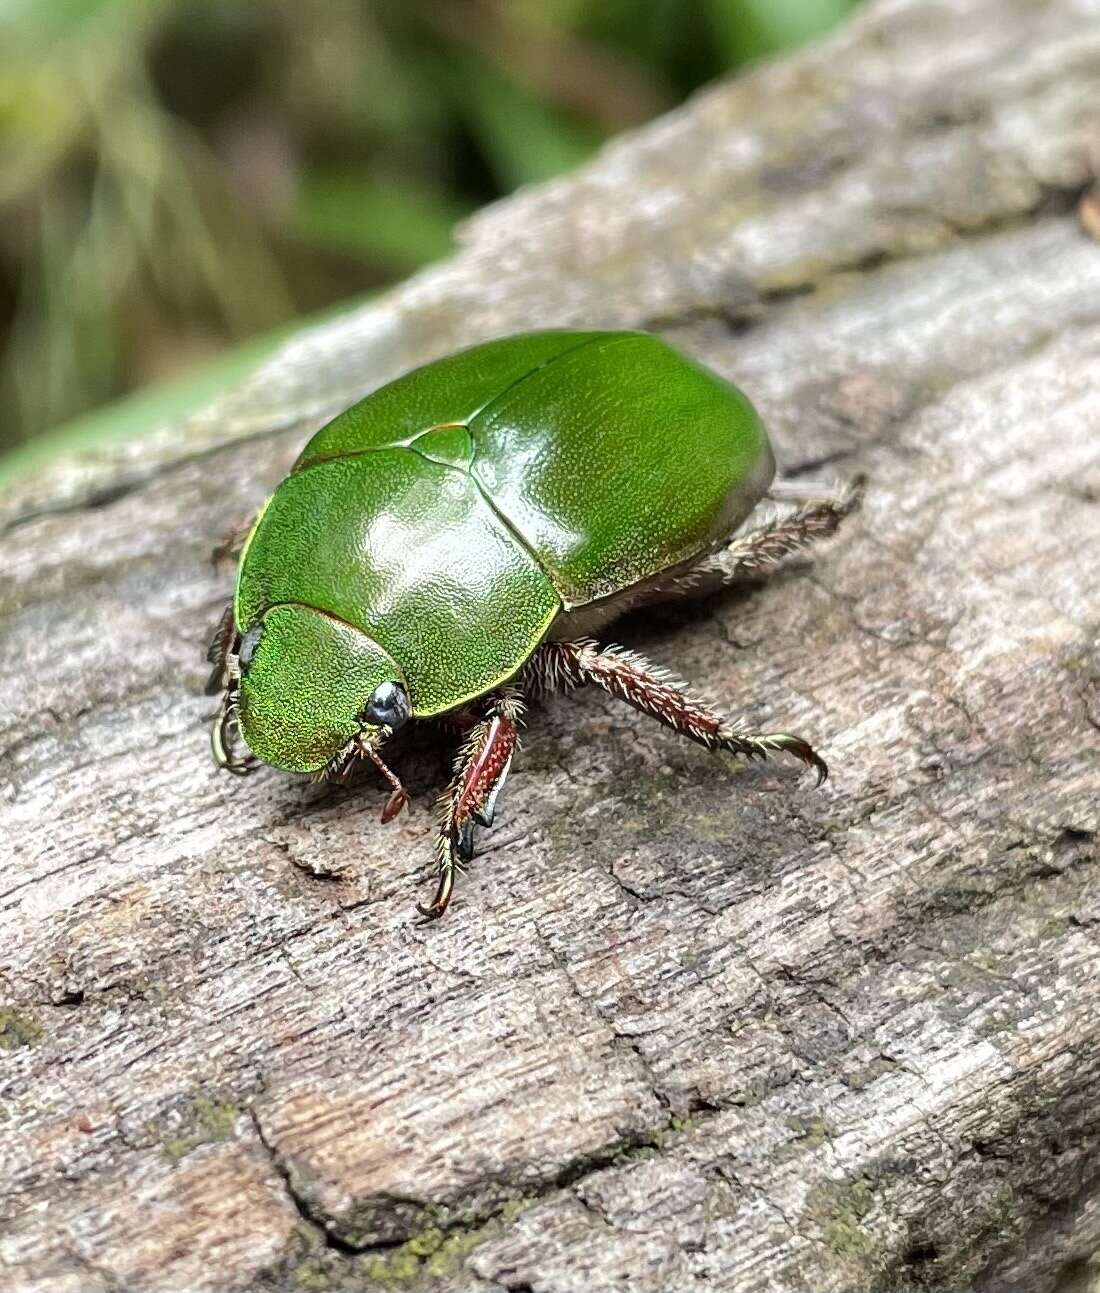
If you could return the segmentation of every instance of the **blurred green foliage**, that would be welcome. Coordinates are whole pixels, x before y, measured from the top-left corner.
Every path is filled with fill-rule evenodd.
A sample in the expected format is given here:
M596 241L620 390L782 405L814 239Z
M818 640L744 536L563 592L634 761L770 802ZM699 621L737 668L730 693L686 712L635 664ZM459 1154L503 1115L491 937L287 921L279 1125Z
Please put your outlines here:
M453 223L489 199L574 166L609 136L669 108L703 82L824 31L856 0L218 0L0 0L0 452L131 389L186 372L233 344L376 288L449 250ZM101 434L107 423L86 418L81 435Z

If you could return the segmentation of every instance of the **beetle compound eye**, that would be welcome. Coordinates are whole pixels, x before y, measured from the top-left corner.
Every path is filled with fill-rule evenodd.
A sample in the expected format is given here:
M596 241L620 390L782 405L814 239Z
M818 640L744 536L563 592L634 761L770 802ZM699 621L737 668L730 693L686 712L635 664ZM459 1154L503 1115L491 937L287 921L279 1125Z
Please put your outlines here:
M263 633L263 626L259 623L242 636L238 652L238 663L242 671L247 669L252 660Z
M403 725L410 718L411 709L407 693L400 684L386 681L377 687L363 712L363 718L370 723L387 726L395 730Z

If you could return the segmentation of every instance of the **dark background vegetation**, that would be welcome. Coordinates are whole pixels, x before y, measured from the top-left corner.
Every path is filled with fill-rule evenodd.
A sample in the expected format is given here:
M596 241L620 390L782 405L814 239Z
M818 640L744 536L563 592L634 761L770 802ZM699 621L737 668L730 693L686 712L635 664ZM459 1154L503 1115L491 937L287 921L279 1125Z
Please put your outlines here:
M292 319L351 303L449 250L453 223L489 200L580 163L605 139L672 107L702 83L829 29L856 0L216 0L0 0L0 455L27 446L47 429L68 424L61 442L106 436L154 423L254 361ZM74 423L86 411L150 383L144 403Z

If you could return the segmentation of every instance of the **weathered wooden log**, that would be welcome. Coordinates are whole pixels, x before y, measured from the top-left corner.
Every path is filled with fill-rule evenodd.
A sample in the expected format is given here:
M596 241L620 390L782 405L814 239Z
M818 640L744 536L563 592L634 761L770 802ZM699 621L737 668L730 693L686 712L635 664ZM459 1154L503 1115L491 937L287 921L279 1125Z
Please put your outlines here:
M368 308L298 338L242 388L184 425L53 468L6 492L0 601L3 899L0 1036L0 1288L21 1293L315 1289L530 1290L1045 1290L1100 1246L1100 906L1096 838L1100 822L1100 246L1074 215L1100 156L1100 12L1094 0L894 0L869 6L833 41L714 89L565 178L502 202L466 227L460 252ZM443 923L416 924L412 903L429 870L433 797L447 777L448 752L422 742L402 765L415 798L401 825L378 826L384 786L325 792L270 772L243 783L214 775L206 754L203 648L231 580L208 556L229 523L255 508L320 420L410 365L496 333L554 324L652 327L744 385L774 428L786 473L870 474L865 509L830 547L751 592L625 623L619 636L721 696L732 710L813 737L835 770L821 793L794 773L713 759L606 699L578 694L536 710L497 825Z

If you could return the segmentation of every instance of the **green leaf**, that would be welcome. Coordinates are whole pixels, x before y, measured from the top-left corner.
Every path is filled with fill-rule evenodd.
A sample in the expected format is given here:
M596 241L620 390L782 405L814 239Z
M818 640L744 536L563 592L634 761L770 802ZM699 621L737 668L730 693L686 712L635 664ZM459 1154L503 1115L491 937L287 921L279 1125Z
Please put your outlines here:
M364 304L369 297L345 302L252 339L207 364L172 381L151 385L62 425L0 457L0 487L21 476L30 474L59 457L138 437L198 411L218 395L243 381L290 336Z

